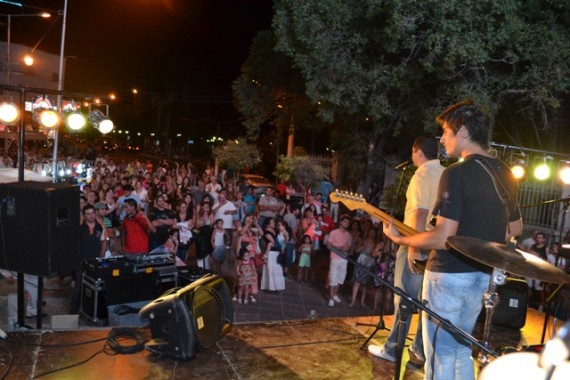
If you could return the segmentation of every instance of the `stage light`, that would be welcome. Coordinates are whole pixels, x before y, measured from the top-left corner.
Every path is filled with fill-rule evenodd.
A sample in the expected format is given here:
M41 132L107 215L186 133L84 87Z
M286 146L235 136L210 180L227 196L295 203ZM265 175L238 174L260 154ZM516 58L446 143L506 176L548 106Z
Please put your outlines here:
M89 114L88 119L95 129L99 130L100 133L105 134L109 133L114 130L114 125L112 121L105 116L100 110L94 110Z
M18 108L15 104L11 103L2 103L0 106L0 123L7 125L15 125L19 121L20 117L20 112Z
M60 124L61 120L59 115L56 111L47 109L49 110L44 110L40 112L39 117L39 121L42 126L49 129L57 127Z
M519 180L523 179L525 177L527 169L528 155L522 153L510 153L510 160L511 170L516 179Z
M568 185L570 184L570 161L560 161L559 164L559 176L563 184Z
M551 170L550 163L551 162L553 158L548 156L543 157L545 158L539 158L537 163L534 168L534 176L537 180L542 181L546 180L546 179L550 178L551 174Z
M77 131L82 129L86 126L87 122L86 116L79 112L70 112L65 115L65 124L67 127L73 131Z

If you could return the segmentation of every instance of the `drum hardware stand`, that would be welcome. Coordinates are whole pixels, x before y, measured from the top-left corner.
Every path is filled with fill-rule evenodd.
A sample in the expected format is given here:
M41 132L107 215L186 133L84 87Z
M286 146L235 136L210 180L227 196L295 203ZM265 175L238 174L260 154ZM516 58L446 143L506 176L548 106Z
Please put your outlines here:
M497 292L497 286L503 285L507 282L507 278L504 272L496 268L494 268L492 273L488 290L484 293L483 298L485 310L485 319L483 333L483 343L487 348L491 348L490 341L490 336L495 309L499 302L499 296ZM477 359L480 366L482 367L486 365L490 362L490 359L487 351L481 351L478 355Z
M565 228L566 213L570 204L570 198L565 198L548 202L562 202L562 207L560 211L560 216L559 245L557 254L556 254L554 266L558 267L560 258L560 250L562 249L563 237L564 228ZM545 316L541 338L541 344L544 344L545 337L548 321L551 315L553 304L553 300L558 293L561 288L562 288L563 284L559 284L555 291L550 295L546 301L546 305ZM552 224L552 231L555 232L555 226L556 222L553 217Z
M546 301L546 305L545 316L541 338L540 345L544 344L546 331L548 325L548 321L552 313L552 308L554 304L553 300L558 294L559 290L563 287L564 283L562 283L558 285L558 286L555 290L548 298Z

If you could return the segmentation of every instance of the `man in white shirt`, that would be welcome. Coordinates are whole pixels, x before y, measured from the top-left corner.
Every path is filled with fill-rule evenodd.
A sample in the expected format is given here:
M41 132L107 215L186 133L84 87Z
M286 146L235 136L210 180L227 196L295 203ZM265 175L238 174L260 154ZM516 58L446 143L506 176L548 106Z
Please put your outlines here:
M233 231L233 215L237 214L237 209L235 205L231 202L227 200L227 194L223 189L218 195L218 201L213 205L212 210L215 220L221 219L223 222L223 228L227 233L230 239L229 246L232 247ZM226 264L230 263L230 258L231 260L229 249L226 253Z

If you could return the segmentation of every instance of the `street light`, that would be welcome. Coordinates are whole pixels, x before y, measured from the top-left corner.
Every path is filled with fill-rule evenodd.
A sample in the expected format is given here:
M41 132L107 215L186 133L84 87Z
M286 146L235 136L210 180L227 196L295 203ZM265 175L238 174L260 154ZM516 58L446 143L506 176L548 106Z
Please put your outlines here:
M62 30L60 48L59 66L58 87L58 91L57 104L58 110L61 110L64 73L63 65L64 61L64 56L65 38L66 32L67 12L68 0L65 0L64 5L62 23ZM52 167L53 173L57 173L57 158L58 142L59 138L58 129L54 129L54 137L53 158ZM56 182L56 177L54 174L54 182Z
M47 12L40 12L42 13L28 14L14 14L16 15L8 14L1 14L7 17L7 37L6 58L6 85L10 86L10 58L11 36L11 17L35 17L50 18L51 14Z

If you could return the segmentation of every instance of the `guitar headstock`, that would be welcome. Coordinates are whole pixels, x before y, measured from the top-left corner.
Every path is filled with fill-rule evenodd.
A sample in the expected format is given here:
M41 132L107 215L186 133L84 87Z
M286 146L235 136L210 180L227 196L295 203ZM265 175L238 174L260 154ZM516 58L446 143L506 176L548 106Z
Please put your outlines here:
M365 198L361 195L356 194L343 191L336 190L328 195L332 202L342 202L349 210L361 209L367 204Z

